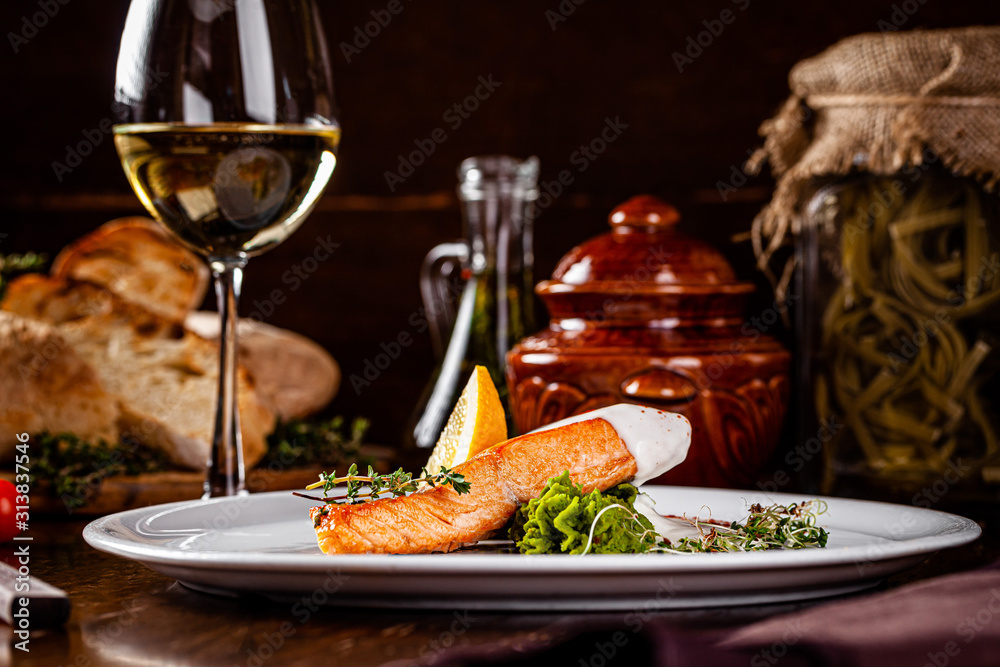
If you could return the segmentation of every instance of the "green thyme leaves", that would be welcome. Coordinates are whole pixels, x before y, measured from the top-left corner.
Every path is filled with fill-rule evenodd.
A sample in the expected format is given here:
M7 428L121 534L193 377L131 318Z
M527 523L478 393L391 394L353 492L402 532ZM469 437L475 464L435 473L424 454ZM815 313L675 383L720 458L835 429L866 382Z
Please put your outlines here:
M346 475L338 477L335 471L331 473L321 472L319 481L306 487L307 490L322 489L324 495L320 498L298 494L294 494L304 497L329 503L348 504L358 504L378 499L382 497L397 497L416 491L423 485L430 487L441 486L450 486L459 494L469 493L472 484L465 481L464 476L442 466L439 472L431 474L424 468L419 476L415 477L401 468L389 474L378 474L369 464L366 476L359 473L357 464L351 464ZM346 484L346 493L341 496L329 496L335 488Z

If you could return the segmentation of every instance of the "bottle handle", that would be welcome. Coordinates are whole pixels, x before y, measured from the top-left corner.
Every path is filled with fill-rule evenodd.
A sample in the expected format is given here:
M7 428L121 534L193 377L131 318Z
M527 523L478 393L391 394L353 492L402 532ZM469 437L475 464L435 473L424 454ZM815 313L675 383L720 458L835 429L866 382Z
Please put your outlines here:
M437 244L425 257L420 272L420 289L425 311L425 316L430 330L434 352L438 362L442 359L451 328L454 324L455 312L455 302L458 296L450 287L450 281L456 270L461 270L469 262L469 247L464 241Z

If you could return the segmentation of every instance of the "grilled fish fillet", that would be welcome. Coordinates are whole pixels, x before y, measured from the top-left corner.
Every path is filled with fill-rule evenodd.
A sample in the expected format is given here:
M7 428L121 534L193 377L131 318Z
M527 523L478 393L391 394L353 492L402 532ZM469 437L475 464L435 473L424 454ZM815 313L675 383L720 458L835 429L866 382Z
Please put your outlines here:
M362 553L408 554L449 551L487 538L505 525L520 505L539 495L550 478L568 470L572 479L587 492L596 489L603 490L635 478L638 464L613 426L606 419L596 418L514 438L485 451L455 468L471 484L470 493L459 495L449 486L432 488L403 497L382 499L359 505L329 505L312 508L311 513L321 550L329 554Z

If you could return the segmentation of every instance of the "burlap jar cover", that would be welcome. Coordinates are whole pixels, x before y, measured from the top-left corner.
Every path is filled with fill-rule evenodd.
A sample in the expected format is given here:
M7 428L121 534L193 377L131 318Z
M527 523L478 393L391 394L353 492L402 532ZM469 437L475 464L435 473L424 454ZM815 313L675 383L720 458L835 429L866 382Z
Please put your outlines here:
M968 29L861 35L842 41L818 56L799 63L789 75L792 94L778 114L760 127L766 144L750 158L750 172L768 162L778 181L772 201L754 220L752 238L759 265L774 283L778 299L783 301L794 272L795 255L778 269L775 254L814 221L805 210L820 185L850 174L867 173L869 192L884 192L894 175L927 164L978 183L921 181L891 203L853 191L837 206L857 209L839 213L838 290L823 314L823 355L828 361L806 393L815 396L818 418L836 415L845 420L862 465L870 469L939 475L956 455L974 459L984 482L1000 481L998 434L988 409L994 373L984 365L999 332L962 334L1000 306L1000 278L976 296L964 292L960 306L945 303L944 294L965 283L984 257L997 264L996 230L989 230L978 201L1000 181L1000 28ZM949 230L967 238L965 257L946 245ZM935 234L940 254L931 262L922 253L930 234ZM924 337L922 346L912 345L916 333ZM923 332L925 321L935 328Z
M955 174L977 178L991 192L1000 178L1000 28L977 27L949 30L863 34L843 40L816 57L799 62L788 75L792 93L777 115L760 126L765 145L748 160L747 171L755 174L766 161L778 181L773 199L754 221L752 236L759 267L771 277L781 298L792 276L792 263L775 273L771 264L775 252L797 232L808 190L814 178L862 171L889 176L908 164L920 165L931 154Z

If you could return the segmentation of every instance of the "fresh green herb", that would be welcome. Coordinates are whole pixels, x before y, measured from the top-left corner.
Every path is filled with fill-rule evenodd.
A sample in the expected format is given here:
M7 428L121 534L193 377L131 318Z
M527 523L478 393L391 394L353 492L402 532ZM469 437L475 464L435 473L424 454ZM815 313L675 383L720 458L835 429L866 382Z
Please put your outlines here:
M531 500L517 511L508 534L522 554L559 553L575 554L592 553L637 553L647 551L655 546L656 538L652 524L634 509L634 503L638 490L630 484L621 484L603 492L596 490L584 495L582 486L572 483L568 471L549 480L539 497Z
M817 517L826 511L826 504L818 500L789 505L751 506L746 520L729 524L707 520L685 518L698 532L699 538L683 538L673 543L657 534L648 519L635 509L634 503L639 491L631 484L621 484L602 492L596 490L584 495L582 486L572 484L568 471L549 480L539 497L522 506L515 515L509 534L519 551L526 554L562 553L571 554L607 553L694 553L826 547L828 532L817 524Z
M32 469L32 486L44 481L49 494L62 500L67 509L71 511L84 505L99 489L104 479L113 475L126 474L131 475L164 470L166 458L161 452L152 450L136 443L113 446L102 440L95 443L87 442L72 434L65 433L57 434L41 433L34 439Z
M401 468L387 475L379 474L369 465L367 475L359 475L357 464L352 464L345 477L337 477L336 472L320 474L319 481L306 487L307 490L322 488L324 497L315 497L295 493L300 496L329 503L350 504L358 504L377 499L383 496L394 497L401 496L419 489L422 484L431 487L450 485L459 494L468 493L471 486L461 474L455 473L442 465L439 473L428 474L426 468L422 469L420 476L415 478ZM338 486L346 483L346 493L342 496L330 497L329 494Z
M727 526L688 519L699 532L700 538L682 538L674 545L664 540L655 550L667 553L687 553L751 551L778 549L822 548L826 546L829 534L825 529L816 525L817 516L826 512L828 506L822 500L813 500L785 506L777 504L765 507L755 503L749 508L750 514L744 522L733 522Z
M361 460L367 462L360 454L361 443L370 425L368 420L358 417L351 422L349 435L345 433L345 418L338 416L330 420L321 422L309 422L301 420L291 420L287 422L279 422L272 434L268 436L268 451L260 465L265 466L272 462L278 462L283 466L309 466L323 463L341 465L349 461Z
M18 254L0 255L0 301L4 296L8 284L14 277L27 273L44 271L48 263L47 255L32 253Z
M325 505L316 512L314 516L314 528L318 528L322 522L323 518L328 515L329 511L330 505Z

